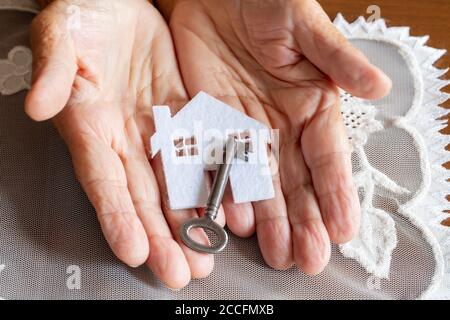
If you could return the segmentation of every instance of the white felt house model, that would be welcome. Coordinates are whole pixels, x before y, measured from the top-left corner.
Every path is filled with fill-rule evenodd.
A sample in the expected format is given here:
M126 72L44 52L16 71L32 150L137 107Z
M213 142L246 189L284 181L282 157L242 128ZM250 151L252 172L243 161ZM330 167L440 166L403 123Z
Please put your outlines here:
M160 153L162 161L169 201L171 209L199 208L205 206L209 195L210 175L209 170L213 170L218 167L212 163L216 150L222 150L223 143L232 134L245 148L245 156L237 156L231 168L229 182L234 202L238 203L262 200L275 197L269 168L267 147L270 137L269 129L263 124L251 118L201 91L172 118L169 106L153 106L153 112L156 131L151 138L152 157Z

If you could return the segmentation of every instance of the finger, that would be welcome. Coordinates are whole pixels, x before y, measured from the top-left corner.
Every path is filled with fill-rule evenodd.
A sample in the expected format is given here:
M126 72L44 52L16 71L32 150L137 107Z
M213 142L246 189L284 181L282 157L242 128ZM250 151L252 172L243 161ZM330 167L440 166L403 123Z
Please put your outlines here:
M175 289L182 288L188 284L191 278L189 266L184 254L177 242L174 239L164 216L161 205L157 182L144 151L142 150L130 151L122 158L128 180L128 187L135 207L138 215L146 231L149 241L150 252L147 264L157 277L169 287Z
M392 87L392 82L380 69L371 64L365 56L358 50L337 30L321 7L316 1L310 0L306 1L295 1L294 9L295 31L295 36L303 54L320 69L326 74L340 87L356 96L368 99L377 99L387 95Z
M318 198L323 219L331 240L338 243L348 242L358 233L360 213L359 200L352 177L351 158L350 149L338 106L337 93L330 90L326 93L321 93L322 104L314 116L306 125L301 138L302 151L307 165L310 171L315 191Z
M39 121L51 118L60 112L68 102L77 70L77 65L75 52L65 31L61 26L65 25L62 21L58 21L58 16L48 11L44 11L36 17L31 26L31 44L33 55L33 79L31 88L25 100L25 112L33 119Z
M175 289L179 289L184 287L191 281L191 274L189 265L183 252L178 243L173 238L172 233L161 208L161 202L159 189L156 178L149 162L143 138L150 135L142 135L136 121L128 121L125 128L128 139L128 143L126 148L121 155L121 159L124 166L128 182L128 186L134 206L147 234L150 254L146 263L156 276L170 288Z
M292 230L293 252L294 260L297 266L305 273L311 275L315 275L323 271L329 260L331 251L330 242L327 230L323 222L319 206L315 194L310 175L303 158L300 146L295 142L284 145L280 152L280 172L284 197L286 202L288 215Z
M285 270L293 266L292 241L292 237L285 200L283 196L279 175L273 175L273 185L276 196L272 199L255 202L253 204L255 214L256 226L256 230L258 238L258 242L263 256L268 265L276 269Z
M226 212L227 224L228 228L236 235L240 237L250 237L255 231L255 223L254 212L253 207L251 203L247 203L239 204L234 203L231 191L228 185L225 192L222 203L224 211Z
M162 191L162 206L168 223L169 223L173 236L181 247L189 264L191 274L193 278L205 278L212 272L214 265L214 259L213 255L205 254L194 251L185 245L181 239L179 232L181 225L188 220L199 217L197 210L193 209L174 210L170 209L163 173L162 164L158 156L152 163L160 188ZM210 245L209 238L203 230L195 227L189 234L194 241L206 245Z
M174 211L170 210L168 203L168 196L164 177L161 163L160 163L159 155L152 163L152 170L151 177L144 179L150 181L154 180L160 191L156 199L153 200L159 211L164 213L165 218L164 222L169 230L170 237L176 241L177 245L181 252L186 263L181 265L188 265L189 278L204 278L212 272L214 262L212 256L200 254L186 247L179 236L179 229L180 225L189 219L198 217L196 210L180 210ZM145 108L140 113L137 121L140 132L132 134L129 132L129 136L151 137L154 132L152 114L147 112L150 108ZM189 234L197 241L206 245L209 244L208 239L203 231L196 229ZM224 224L224 212L220 209L216 222L222 225ZM136 170L136 179L143 179L142 172ZM140 144L146 145L146 150L150 150L148 138ZM172 288L181 288L182 285L174 286L172 283ZM169 278L171 272L167 272ZM177 105L173 107L177 110ZM154 228L158 231L158 226ZM148 159L144 160L148 163ZM134 168L130 165L130 169ZM150 251L153 249L150 246Z
M95 209L104 235L111 248L117 257L128 265L135 267L145 262L148 256L148 240L144 229L136 213L127 185L127 180L123 166L117 154L107 145L90 136L80 135L71 139L66 139L71 153L75 171L82 186Z

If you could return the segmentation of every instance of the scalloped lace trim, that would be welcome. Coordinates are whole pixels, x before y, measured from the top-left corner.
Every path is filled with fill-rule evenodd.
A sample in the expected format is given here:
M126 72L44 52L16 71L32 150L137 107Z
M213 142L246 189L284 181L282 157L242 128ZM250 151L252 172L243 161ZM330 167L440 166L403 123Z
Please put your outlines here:
M446 125L446 120L438 120L448 112L438 105L449 99L450 95L441 91L450 81L438 79L449 70L436 69L433 65L446 51L424 46L429 36L419 37L409 36L409 27L387 27L383 18L370 23L366 22L364 18L360 17L352 23L348 23L339 13L333 23L347 37L351 39L364 39L385 42L397 47L411 71L415 75L414 84L415 93L412 105L406 115L393 120L393 125L406 131L413 137L415 146L419 152L423 182L420 188L407 203L399 206L399 213L408 218L411 223L422 231L424 238L432 247L436 261L435 275L429 288L422 294L421 298L429 298L446 299L450 298L450 228L442 226L440 222L448 216L443 212L449 207L446 199L450 174L442 165L450 160L450 155L445 149L450 142L450 137L439 133ZM355 174L356 184L364 189L364 198L362 202L362 222L359 237L346 244L340 246L342 252L345 256L356 259L370 272L380 277L387 277L389 273L390 257L396 242L395 235L395 226L386 212L372 207L371 200L374 194L374 185L379 184L398 194L409 192L372 167L368 162L362 146L371 130L379 129L378 125L374 124L367 127L351 128L361 133L356 133L359 143L352 143L361 164L362 169ZM347 102L341 94L343 109L348 109Z

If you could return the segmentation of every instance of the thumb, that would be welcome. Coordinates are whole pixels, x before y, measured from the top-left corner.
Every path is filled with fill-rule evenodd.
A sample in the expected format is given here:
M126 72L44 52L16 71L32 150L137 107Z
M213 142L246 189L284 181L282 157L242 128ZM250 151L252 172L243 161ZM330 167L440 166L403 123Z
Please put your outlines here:
M366 99L377 99L386 96L389 92L392 86L391 80L378 68L371 64L365 56L358 50L337 30L319 4L315 0L295 1L294 18L296 22L295 36L304 55L317 67L332 79L335 84L354 95Z
M31 88L25 100L25 112L33 119L39 121L46 120L56 115L64 108L70 97L73 84L77 70L76 56L69 36L64 27L65 23L58 18L59 15L44 11L36 17L31 26L31 45L33 53L33 79Z

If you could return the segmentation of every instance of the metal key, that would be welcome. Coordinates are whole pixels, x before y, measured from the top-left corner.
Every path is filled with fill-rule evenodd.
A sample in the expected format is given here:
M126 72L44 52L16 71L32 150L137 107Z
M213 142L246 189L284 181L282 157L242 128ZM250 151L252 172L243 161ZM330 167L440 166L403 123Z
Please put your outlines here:
M214 221L216 218L219 210L230 173L232 162L236 155L237 144L234 138L230 137L227 141L224 154L224 161L219 167L215 176L211 192L208 199L205 214L203 217L189 220L182 225L180 231L182 240L190 249L200 252L214 254L223 250L226 246L228 242L228 235L222 227ZM216 244L209 246L196 242L190 237L189 233L192 228L199 228L206 229L217 235L218 239Z

